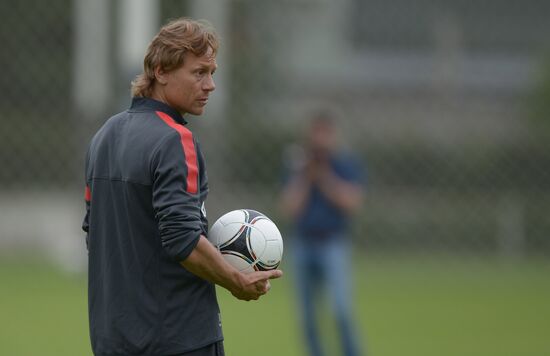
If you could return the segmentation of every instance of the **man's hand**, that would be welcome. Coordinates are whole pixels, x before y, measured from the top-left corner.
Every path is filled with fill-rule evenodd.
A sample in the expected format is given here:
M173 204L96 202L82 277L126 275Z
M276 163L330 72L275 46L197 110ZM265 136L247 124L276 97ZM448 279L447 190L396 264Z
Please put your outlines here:
M267 293L270 288L269 280L281 277L283 273L279 270L253 272L249 274L244 274L240 272L224 260L220 252L203 236L201 236L195 248L185 260L181 261L181 265L194 274L204 279L217 284L227 289L237 298L243 300L256 300L262 295Z
M281 270L273 270L271 271L261 271L248 274L240 273L238 287L231 290L230 291L236 298L247 301L256 300L262 295L266 294L270 288L270 284L269 280L279 278L284 274Z
M329 174L331 170L330 163L330 159L328 153L320 151L322 152L314 152L310 153L307 161L305 167L305 175L311 184L318 184L322 180Z

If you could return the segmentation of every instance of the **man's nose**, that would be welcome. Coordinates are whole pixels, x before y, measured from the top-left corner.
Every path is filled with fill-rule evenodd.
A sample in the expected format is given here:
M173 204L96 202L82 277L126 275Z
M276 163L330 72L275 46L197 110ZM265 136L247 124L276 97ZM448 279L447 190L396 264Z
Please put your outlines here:
M203 90L211 92L211 91L215 90L215 83L213 79L212 75L208 75L205 79L203 85Z

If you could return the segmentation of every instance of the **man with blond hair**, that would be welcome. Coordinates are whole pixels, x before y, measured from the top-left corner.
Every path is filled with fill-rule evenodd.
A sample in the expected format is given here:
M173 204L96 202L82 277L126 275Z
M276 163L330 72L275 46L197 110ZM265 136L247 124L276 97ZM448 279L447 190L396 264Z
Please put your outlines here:
M182 18L166 24L153 39L146 52L143 72L132 83L133 100L129 109L110 118L94 136L87 152L85 165L86 187L85 191L86 213L83 224L89 255L89 319L92 348L95 355L224 355L222 330L214 283L226 288L239 300L256 300L270 289L269 279L281 277L282 271L256 272L244 275L225 262L220 253L206 239L208 228L204 204L208 191L205 161L196 138L186 126L184 114L201 115L215 86L213 76L217 66L216 55L219 44L215 31L203 22Z

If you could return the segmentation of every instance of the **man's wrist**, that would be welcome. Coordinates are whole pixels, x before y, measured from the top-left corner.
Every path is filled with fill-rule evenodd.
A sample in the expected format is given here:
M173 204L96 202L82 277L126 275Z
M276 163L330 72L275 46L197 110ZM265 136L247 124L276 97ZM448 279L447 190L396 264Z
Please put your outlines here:
M243 274L235 269L230 272L229 279L229 284L227 289L232 293L234 294L239 292L243 290L245 282L244 281Z

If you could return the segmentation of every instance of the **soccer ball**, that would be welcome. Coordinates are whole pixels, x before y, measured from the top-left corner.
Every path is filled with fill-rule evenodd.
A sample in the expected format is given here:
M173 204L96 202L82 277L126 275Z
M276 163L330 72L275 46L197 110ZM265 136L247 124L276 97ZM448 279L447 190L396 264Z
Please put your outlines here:
M219 218L212 226L208 238L211 243L218 248L226 261L241 272L246 273L276 269L279 265L281 261L283 252L283 242L282 237L277 227L268 217L257 211L246 209L241 209L229 212Z

